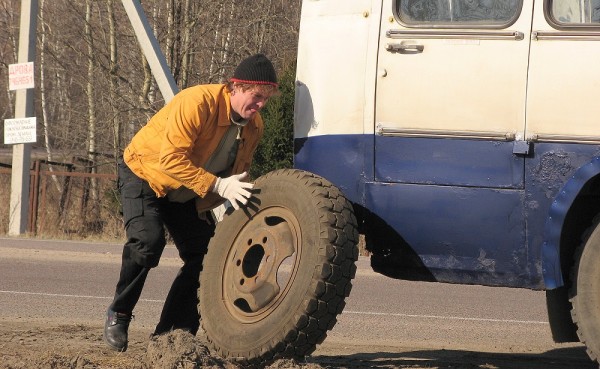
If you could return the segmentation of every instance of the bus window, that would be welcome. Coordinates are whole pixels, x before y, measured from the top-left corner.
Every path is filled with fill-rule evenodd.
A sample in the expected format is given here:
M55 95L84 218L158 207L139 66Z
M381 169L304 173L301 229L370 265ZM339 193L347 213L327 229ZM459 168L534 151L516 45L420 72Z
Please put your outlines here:
M409 26L440 25L471 27L476 26L500 26L510 24L519 14L522 4L522 0L433 0L398 0L396 4L397 14L401 22Z
M551 16L558 24L565 25L592 24L596 26L600 21L600 0L561 0L557 1L552 1L551 10Z

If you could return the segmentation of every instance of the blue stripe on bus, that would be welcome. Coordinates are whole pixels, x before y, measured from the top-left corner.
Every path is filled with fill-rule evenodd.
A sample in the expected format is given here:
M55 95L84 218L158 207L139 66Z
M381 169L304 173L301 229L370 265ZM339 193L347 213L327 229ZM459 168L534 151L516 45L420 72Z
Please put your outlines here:
M441 139L405 138L376 136L375 141L376 162L375 181L410 183L501 188L523 188L523 156L513 155L514 142L457 139Z
M394 229L420 258L423 264L438 281L535 288L554 288L562 285L559 252L561 230L568 208L586 181L600 172L600 163L594 165L576 180L571 177L599 154L598 145L538 143L532 146L533 152L526 156L512 154L512 142L416 138L383 137L370 135L328 135L296 139L295 166L322 176L339 186L351 201L366 208Z

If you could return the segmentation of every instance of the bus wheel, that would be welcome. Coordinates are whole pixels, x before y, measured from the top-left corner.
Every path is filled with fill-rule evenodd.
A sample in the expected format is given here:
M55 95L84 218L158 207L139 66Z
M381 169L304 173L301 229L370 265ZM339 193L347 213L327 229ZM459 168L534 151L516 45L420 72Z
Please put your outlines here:
M570 292L570 297L573 308L571 312L573 320L577 327L577 333L581 342L585 344L587 348L587 352L591 359L598 361L600 353L600 268L598 264L600 260L600 223L595 222L595 226L591 227L584 235L584 241L582 245L576 253L574 265L571 276L574 282Z
M301 358L313 352L336 322L336 318L343 310L356 270L358 234L356 221L351 204L336 187L322 178L304 171L287 169L271 172L257 179L250 204L226 216L218 224L204 260L199 292L201 323L212 349L223 358L236 361L245 366L260 366L279 358Z

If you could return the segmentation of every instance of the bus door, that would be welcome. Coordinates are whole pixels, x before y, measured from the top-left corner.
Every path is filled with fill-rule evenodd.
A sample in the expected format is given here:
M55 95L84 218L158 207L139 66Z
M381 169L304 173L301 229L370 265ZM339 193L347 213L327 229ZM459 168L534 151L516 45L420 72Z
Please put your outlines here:
M377 210L382 218L398 231L431 268L443 268L450 263L458 270L463 262L465 270L493 268L497 272L507 268L517 269L525 260L526 252L523 215L524 158L530 146L524 139L527 75L533 2L520 0L475 1L461 0L384 0L380 33L376 82L374 180L366 190L367 207Z

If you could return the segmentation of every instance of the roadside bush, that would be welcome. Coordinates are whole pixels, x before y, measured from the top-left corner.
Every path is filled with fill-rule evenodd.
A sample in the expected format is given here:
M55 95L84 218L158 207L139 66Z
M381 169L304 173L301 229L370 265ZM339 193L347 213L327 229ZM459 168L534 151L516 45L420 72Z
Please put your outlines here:
M255 154L250 173L254 179L273 170L293 167L293 127L295 84L295 65L291 65L284 69L279 78L280 95L272 98L261 113L265 124L264 135Z

